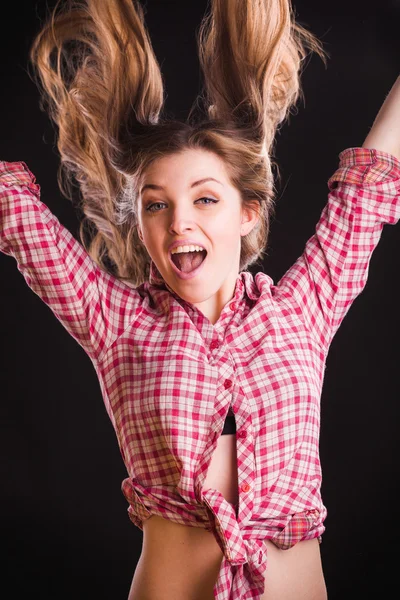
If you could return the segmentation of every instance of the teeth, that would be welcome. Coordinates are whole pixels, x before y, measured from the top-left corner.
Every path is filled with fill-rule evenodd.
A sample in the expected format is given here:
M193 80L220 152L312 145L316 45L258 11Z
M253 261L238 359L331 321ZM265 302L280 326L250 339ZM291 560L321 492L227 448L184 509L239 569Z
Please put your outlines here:
M201 247L193 245L189 245L185 246L178 246L171 250L171 254L181 253L185 252L202 251L205 249Z

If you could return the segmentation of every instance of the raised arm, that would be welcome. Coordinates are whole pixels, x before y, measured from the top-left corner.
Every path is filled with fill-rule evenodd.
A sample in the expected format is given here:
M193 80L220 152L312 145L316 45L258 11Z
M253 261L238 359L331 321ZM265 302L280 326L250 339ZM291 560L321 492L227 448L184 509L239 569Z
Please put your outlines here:
M341 151L339 167L328 181L328 201L323 210L314 235L307 241L304 252L278 283L276 290L277 297L291 306L314 335L324 352L328 351L332 339L355 298L359 295L366 285L371 256L380 239L384 224L396 224L400 217L400 161L393 155L382 150L354 147Z
M58 220L40 199L40 187L35 181L35 177L24 162L0 162L0 251L15 258L19 269L31 289L44 301L67 330L95 362L101 359L104 353L135 318L140 309L140 296L138 292L101 270L85 251L83 247Z
M376 117L372 127L363 144L364 148L381 150L390 154L400 160L400 75L396 80L379 111Z

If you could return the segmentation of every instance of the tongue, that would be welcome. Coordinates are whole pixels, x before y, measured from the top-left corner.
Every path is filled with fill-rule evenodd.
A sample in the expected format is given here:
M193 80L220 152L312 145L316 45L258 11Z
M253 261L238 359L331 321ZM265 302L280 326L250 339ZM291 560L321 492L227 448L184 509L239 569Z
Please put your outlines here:
M195 269L201 264L205 257L205 252L193 251L195 252L188 252L175 254L171 255L172 259L175 264L182 272L189 273Z

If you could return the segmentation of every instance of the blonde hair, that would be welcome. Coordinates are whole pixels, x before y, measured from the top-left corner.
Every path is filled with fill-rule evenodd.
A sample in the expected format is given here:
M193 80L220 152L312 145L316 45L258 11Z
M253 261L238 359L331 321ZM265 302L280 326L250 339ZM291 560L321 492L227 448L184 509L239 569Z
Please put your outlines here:
M308 49L318 54L326 64L325 52L318 40L295 20L290 0L210 0L210 9L201 22L197 38L200 64L204 78L204 88L195 100L186 122L179 121L163 113L164 93L162 76L144 21L144 11L137 0L69 0L60 6L60 0L33 40L29 57L35 71L34 79L41 91L40 109L47 111L58 128L57 146L61 160L58 172L58 184L63 195L72 201L72 179L76 180L80 194L80 207L84 215L79 230L80 239L86 251L101 268L135 287L149 279L151 260L138 235L137 204L138 191L146 168L157 158L189 149L202 149L213 152L224 160L233 183L240 192L243 204L257 211L260 217L252 231L241 239L240 272L254 263L265 253L276 191L273 172L279 177L279 168L272 158L275 135L279 125L288 118L299 97L304 98L300 83L300 74Z

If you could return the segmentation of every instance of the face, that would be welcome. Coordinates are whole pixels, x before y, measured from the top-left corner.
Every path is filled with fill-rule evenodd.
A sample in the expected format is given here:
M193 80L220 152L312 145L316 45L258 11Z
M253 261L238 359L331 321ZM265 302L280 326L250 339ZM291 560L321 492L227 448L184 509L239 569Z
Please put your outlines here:
M257 217L254 211L242 208L241 198L237 189L232 186L224 162L214 153L196 149L163 157L151 164L145 173L138 201L138 233L149 254L168 286L183 299L195 305L213 324L217 321L224 306L233 296L239 272L241 237L249 233L256 223ZM180 240L184 246L187 239L207 249L207 255L200 268L184 279L171 263L169 245Z

